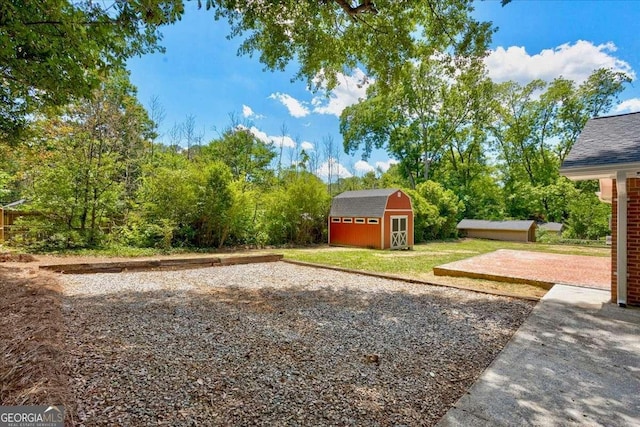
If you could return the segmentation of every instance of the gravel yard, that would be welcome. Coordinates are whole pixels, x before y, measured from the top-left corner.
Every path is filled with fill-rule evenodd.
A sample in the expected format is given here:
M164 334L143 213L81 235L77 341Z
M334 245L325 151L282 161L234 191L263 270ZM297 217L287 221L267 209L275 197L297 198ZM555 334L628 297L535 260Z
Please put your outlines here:
M433 425L485 369L532 310L531 302L446 288L417 285L277 262L177 271L62 276L69 356L67 364L76 401L76 422L89 425Z

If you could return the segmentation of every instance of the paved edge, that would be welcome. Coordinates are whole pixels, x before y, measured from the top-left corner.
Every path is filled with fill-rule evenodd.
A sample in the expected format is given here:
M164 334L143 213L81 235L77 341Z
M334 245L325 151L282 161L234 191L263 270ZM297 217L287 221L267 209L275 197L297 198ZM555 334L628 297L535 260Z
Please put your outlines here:
M482 427L505 427L513 425L560 425L575 426L636 425L640 419L640 408L633 409L639 377L630 376L624 357L637 357L637 334L640 323L640 309L635 307L623 309L610 302L609 294L604 290L563 285L557 285L546 294L501 351L470 388L437 423L435 427L465 427L470 425ZM611 342L599 342L615 336L620 332L625 336L619 348L611 348ZM599 336L603 338L592 342L572 342L569 338L588 336ZM604 355L608 353L609 360L603 361ZM627 359L629 366L638 366Z
M549 290L557 283L523 278L519 277L505 276L483 273L469 271L465 270L449 268L445 264L441 266L437 266L433 268L434 275L438 276L461 277L466 277L476 279L482 279L502 282L522 284L526 284L540 287L547 290Z
M254 255L242 256L183 258L136 260L111 262L81 263L41 265L40 269L66 274L118 273L128 271L145 271L189 269L254 263L275 262L282 260L283 255L279 254L267 254L265 255Z
M459 285L453 285L434 283L423 280L389 274L377 273L363 270L359 270L302 261L300 261L284 258L280 261L287 263L315 268L319 268L344 272L354 274L358 274L378 278L401 281L409 283L452 288L484 294L514 298L537 302L541 299L537 297L520 295L506 292L502 292L487 290L482 290Z

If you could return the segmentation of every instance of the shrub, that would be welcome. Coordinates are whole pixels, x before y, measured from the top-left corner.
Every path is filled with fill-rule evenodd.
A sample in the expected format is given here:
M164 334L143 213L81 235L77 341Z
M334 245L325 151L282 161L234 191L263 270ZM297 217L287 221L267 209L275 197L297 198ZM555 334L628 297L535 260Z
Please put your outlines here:
M459 213L464 210L464 205L452 191L444 189L440 184L432 181L427 181L418 185L415 190L403 190L410 196L412 200L414 211L414 225L415 241L419 242L437 239L443 239L456 236L457 232L456 228Z
M563 237L573 239L597 239L610 233L609 220L611 213L611 206L600 201L594 193L589 191L584 191L569 203L569 216L566 223L567 227L566 231L563 233Z

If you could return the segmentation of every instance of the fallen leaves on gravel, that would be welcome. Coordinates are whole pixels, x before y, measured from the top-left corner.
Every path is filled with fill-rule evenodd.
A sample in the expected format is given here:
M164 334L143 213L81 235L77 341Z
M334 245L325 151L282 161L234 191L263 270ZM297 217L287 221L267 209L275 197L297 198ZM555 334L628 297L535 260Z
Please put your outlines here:
M80 424L94 425L434 425L490 363L533 308L530 302L445 288L425 286L281 263L268 263L171 272L150 272L63 277L66 283L65 313L68 324L67 341L72 352L66 363L72 378Z

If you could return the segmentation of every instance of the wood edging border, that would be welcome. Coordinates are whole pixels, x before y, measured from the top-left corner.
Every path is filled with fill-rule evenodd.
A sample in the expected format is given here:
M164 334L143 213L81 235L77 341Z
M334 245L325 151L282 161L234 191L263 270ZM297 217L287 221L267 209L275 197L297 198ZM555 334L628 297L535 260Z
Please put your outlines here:
M521 299L536 302L541 301L540 297L520 295L507 292L502 292L487 290L482 290L459 285L453 285L437 283L390 274L377 273L363 270L359 270L302 261L300 261L284 258L280 261L287 263L303 266L332 270L384 279L403 281L409 283L452 288L479 293Z
M107 273L118 273L128 271L145 271L190 269L255 263L274 262L280 261L284 256L280 254L266 254L264 255L256 255L221 257L177 258L123 261L87 263L78 263L60 264L42 265L38 268L45 270L65 274L84 274Z
M521 284L525 284L539 287L546 290L550 290L554 285L555 283L531 279L515 277L503 276L492 274L482 273L451 269L444 267L435 266L433 270L435 276L464 277L476 279L482 279L501 282Z

